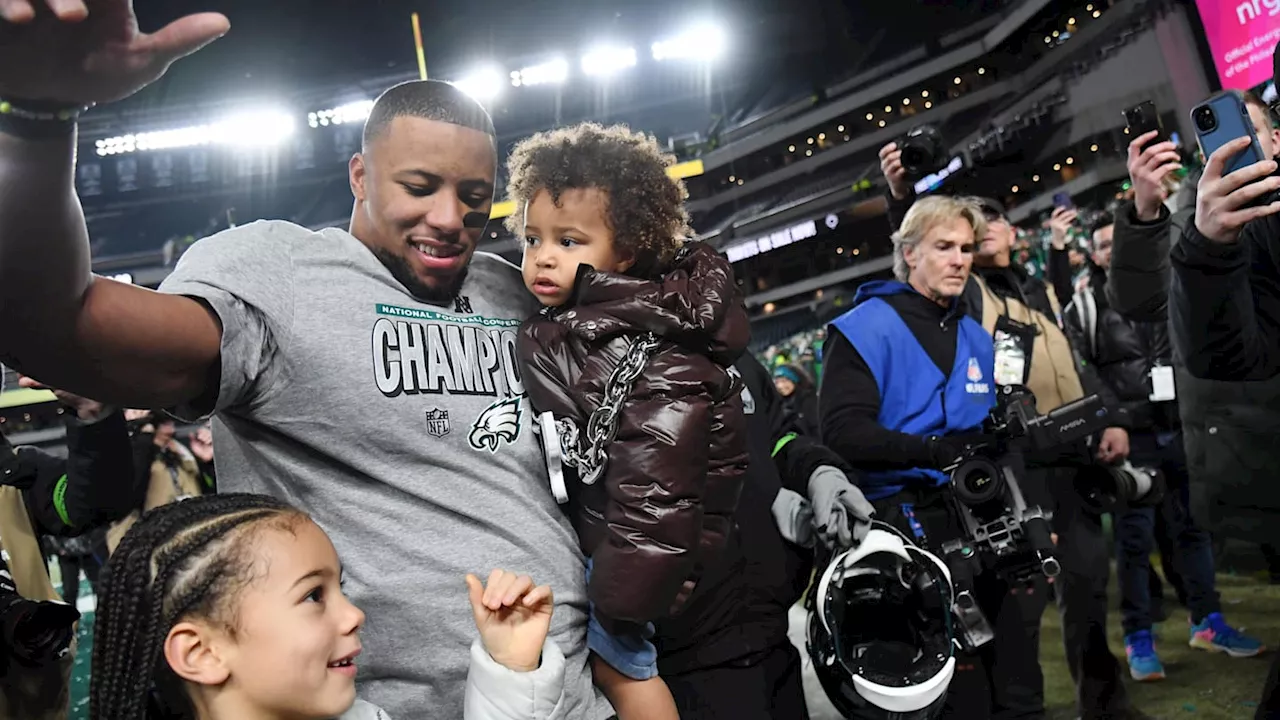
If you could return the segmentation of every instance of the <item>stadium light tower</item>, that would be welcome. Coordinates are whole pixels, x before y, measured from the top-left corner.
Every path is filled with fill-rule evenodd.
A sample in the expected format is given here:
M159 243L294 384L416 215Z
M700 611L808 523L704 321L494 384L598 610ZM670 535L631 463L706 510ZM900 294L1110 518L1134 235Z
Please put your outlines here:
M678 60L713 61L723 55L727 46L727 37L723 29L710 23L702 23L691 27L678 35L652 43L651 49L655 61Z
M600 46L588 52L582 59L582 68L584 73L591 76L607 76L635 66L637 62L636 50L632 47Z
M513 71L510 74L512 85L516 87L546 84L561 84L567 80L569 69L568 63L563 59L556 59L547 62Z
M455 82L456 86L482 103L487 103L497 98L501 93L505 83L502 72L492 67L486 67L477 70Z

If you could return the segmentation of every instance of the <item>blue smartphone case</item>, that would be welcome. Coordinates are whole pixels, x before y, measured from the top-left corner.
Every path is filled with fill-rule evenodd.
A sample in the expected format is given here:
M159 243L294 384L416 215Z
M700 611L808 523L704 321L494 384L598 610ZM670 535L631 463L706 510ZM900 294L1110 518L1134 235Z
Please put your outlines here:
M1223 172L1224 176L1230 173L1266 159L1261 148L1254 126L1240 92L1232 90L1218 93L1192 110L1193 126L1195 126L1199 142L1206 159L1219 148L1235 139L1246 136L1251 139L1251 146L1232 157ZM1199 107L1209 106L1213 111L1217 120L1217 127L1206 133L1201 131L1193 120Z

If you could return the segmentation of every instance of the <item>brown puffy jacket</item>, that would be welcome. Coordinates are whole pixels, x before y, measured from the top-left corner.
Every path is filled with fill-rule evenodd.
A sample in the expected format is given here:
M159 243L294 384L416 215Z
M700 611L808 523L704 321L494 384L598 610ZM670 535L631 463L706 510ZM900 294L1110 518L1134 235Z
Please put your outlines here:
M594 560L588 593L601 615L614 620L644 623L679 612L705 566L720 551L730 533L747 462L740 379L727 371L749 343L749 325L729 264L708 246L692 242L660 280L646 280L579 267L574 300L562 309L545 311L523 325L518 343L528 395L535 412L573 419L584 430L590 413L601 404L607 380L635 337L651 331L663 340L622 406L616 438L607 450L608 462L603 478L587 486L569 471L569 509L584 552Z

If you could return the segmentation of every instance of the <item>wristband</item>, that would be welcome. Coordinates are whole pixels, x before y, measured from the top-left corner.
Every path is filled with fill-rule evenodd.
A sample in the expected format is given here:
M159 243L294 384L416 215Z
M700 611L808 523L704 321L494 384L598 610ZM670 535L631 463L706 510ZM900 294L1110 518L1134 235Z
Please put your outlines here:
M48 139L66 136L74 131L79 116L94 105L70 105L45 101L0 99L0 132L26 139Z

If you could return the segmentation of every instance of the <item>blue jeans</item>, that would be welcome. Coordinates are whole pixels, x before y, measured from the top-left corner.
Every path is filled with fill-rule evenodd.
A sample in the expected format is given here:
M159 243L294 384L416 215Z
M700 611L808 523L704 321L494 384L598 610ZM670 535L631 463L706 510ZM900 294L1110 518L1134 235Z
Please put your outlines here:
M636 680L647 680L658 676L656 648L651 640L655 633L655 626L651 622L641 626L628 623L614 622L615 626L622 625L626 630L616 633L610 633L601 625L595 604L589 602L588 648L610 666L626 677ZM592 559L588 557L586 575L589 584L593 563Z
M1119 513L1115 519L1117 573L1121 594L1122 625L1126 635L1152 626L1150 589L1149 585L1150 555L1154 547L1157 519L1168 534L1174 551L1173 565L1183 578L1193 622L1200 622L1209 614L1220 611L1220 600L1215 586L1213 552L1209 533L1196 525L1189 511L1189 482L1181 433L1136 433L1130 436L1130 460L1135 466L1156 467L1163 472L1167 485L1165 497L1158 506L1132 509Z

